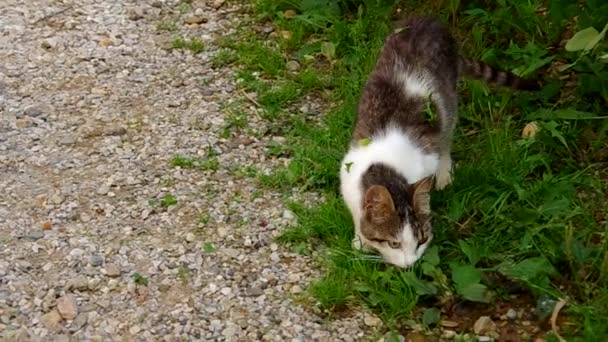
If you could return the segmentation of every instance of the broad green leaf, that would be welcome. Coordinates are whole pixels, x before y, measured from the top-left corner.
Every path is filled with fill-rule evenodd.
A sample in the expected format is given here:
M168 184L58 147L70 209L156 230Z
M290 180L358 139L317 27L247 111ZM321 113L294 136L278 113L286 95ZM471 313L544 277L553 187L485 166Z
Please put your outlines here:
M553 199L546 202L539 208L539 211L546 215L551 215L551 216L555 215L564 214L566 210L570 205L570 200L564 197L557 199Z
M432 308L427 308L424 312L422 317L422 321L425 326L430 326L430 325L438 323L441 317L441 313L439 309L434 307Z
M599 34L589 41L587 45L585 46L585 50L590 50L594 48L605 36L606 32L608 29L608 23L607 23Z
M561 133L557 128L560 125L556 122L554 121L550 121L543 124L543 128L550 132L552 137L554 137L558 139L567 149L568 145L565 139Z
M474 266L480 259L479 251L468 242L464 240L459 240L458 242L461 250L467 257L468 258L470 263Z
M523 226L531 224L537 221L540 215L538 211L534 209L524 207L514 208L513 212L512 217L515 221Z
M472 284L476 284L480 282L481 278L481 271L470 265L460 265L452 263L450 267L452 271L452 278L457 288L464 288Z
M427 281L420 280L413 272L405 272L401 274L402 279L410 286L413 287L417 294L421 296L424 295L434 295L437 293L437 289L434 285Z
M389 342L399 342L402 340L399 338L403 338L400 334L392 331L386 335L386 341Z
M573 51L587 50L587 45L594 41L595 41L600 34L594 27L589 27L578 32L566 43L565 47L566 51L575 52Z
M532 257L515 264L504 263L499 266L499 272L508 277L525 281L529 281L541 275L554 275L556 272L552 264L544 257Z
M370 293L370 294L367 298L368 301L371 306L376 306L382 302L383 302L383 299L379 294L375 293Z
M437 246L430 246L426 251L424 255L422 260L434 266L435 266L439 265L440 259L438 254L438 250Z
M457 289L458 293L465 299L471 301L477 302L488 303L491 301L491 297L487 287L482 284L477 283L475 284L471 284L463 288Z

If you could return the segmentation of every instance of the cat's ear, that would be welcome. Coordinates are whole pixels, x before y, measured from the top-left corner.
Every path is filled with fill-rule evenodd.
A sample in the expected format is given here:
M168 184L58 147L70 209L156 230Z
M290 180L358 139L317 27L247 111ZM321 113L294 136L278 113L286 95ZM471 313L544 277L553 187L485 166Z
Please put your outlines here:
M430 206L430 192L433 186L434 180L434 176L429 176L417 182L413 186L412 202L414 211L420 214L427 215L431 213Z
M391 215L395 210L393 199L385 186L373 185L366 191L364 201L364 209L369 220L373 223L382 223L391 217Z

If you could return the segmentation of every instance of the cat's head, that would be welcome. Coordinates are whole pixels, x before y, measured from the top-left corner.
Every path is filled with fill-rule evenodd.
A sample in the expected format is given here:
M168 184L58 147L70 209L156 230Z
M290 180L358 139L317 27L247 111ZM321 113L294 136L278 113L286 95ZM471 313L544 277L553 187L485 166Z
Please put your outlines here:
M408 193L392 196L386 187L379 185L373 185L367 188L363 202L363 213L360 223L362 243L377 250L383 257L386 262L404 268L413 265L423 254L433 237L432 233L430 203L430 193L433 183L433 177L427 177L403 190Z

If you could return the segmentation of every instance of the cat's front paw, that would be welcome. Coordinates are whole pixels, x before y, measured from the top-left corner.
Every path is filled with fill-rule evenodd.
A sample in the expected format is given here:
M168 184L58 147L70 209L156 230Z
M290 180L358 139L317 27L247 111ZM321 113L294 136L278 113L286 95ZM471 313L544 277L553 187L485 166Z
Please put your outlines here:
M452 178L450 170L442 172L441 172L436 175L436 178L435 187L437 190L441 190L448 186L452 182Z
M441 190L448 186L452 181L452 164L451 157L448 155L441 158L439 162L439 167L435 179L435 187L437 190Z
M356 250L360 250L363 248L363 244L362 244L361 240L358 235L355 235L355 236L352 241L352 248Z

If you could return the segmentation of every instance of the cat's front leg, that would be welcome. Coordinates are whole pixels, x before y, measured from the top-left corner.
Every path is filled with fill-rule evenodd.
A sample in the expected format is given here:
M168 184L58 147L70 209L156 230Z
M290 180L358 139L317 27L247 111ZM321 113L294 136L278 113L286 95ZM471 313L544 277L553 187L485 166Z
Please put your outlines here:
M449 153L445 153L440 156L438 169L436 175L436 181L435 185L436 189L441 190L448 186L452 181L452 162L451 157Z

